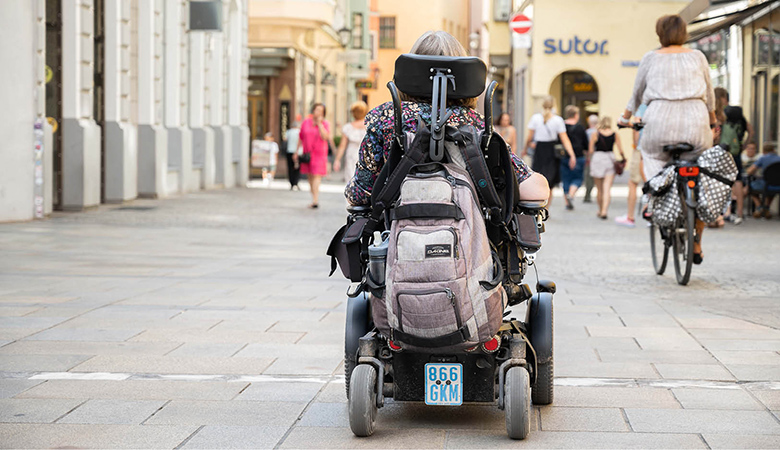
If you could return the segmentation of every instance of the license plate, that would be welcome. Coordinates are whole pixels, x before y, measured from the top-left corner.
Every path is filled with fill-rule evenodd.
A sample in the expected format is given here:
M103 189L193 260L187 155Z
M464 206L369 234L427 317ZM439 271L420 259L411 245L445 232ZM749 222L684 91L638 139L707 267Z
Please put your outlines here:
M462 378L462 364L456 363L427 363L425 367L425 403L429 405L434 405L457 406L462 404L463 395Z

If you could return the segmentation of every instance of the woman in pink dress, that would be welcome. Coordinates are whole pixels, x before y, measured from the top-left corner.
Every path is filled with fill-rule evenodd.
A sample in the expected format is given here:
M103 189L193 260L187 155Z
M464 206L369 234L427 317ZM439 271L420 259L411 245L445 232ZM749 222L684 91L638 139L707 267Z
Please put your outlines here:
M332 143L331 129L328 121L324 119L326 112L326 108L322 103L317 103L312 106L311 115L301 124L300 131L299 147L303 146L303 154L307 154L311 157L309 161L300 164L300 170L302 174L307 174L312 196L312 202L309 207L312 208L318 208L319 190L322 176L327 175L328 142Z

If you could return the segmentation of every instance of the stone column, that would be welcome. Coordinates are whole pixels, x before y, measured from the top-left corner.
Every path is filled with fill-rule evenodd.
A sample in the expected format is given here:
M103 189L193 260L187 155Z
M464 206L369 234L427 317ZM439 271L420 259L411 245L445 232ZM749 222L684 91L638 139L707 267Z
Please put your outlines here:
M248 32L247 7L246 2L241 0L233 0L230 5L226 38L228 59L227 80L228 87L227 98L227 119L232 137L232 164L236 186L244 186L248 180L249 158L249 129L246 123L247 119L246 104L247 100L248 58L247 40Z
M106 202L121 202L135 198L138 193L138 161L137 128L130 120L129 114L130 76L130 32L131 10L129 1L119 0L105 0L105 97L105 170L104 197Z
M199 188L208 189L215 187L214 134L212 128L206 126L206 92L207 87L205 82L206 74L206 35L201 32L190 32L189 37L190 56L189 67L189 121L192 132L193 175L199 180Z
M166 129L162 125L162 104L163 88L162 77L163 37L162 0L138 0L138 23L139 27L138 40L138 185L138 196L157 198L166 195L168 170L167 139Z
M182 112L181 106L184 101L182 94L183 79L182 74L186 72L187 49L186 38L186 14L188 10L188 2L183 0L168 0L165 4L165 89L164 102L165 118L164 123L167 130L168 140L168 169L170 173L176 173L177 185L168 187L182 193L192 190L192 134L187 122L187 117Z
M62 138L62 209L67 210L79 210L100 204L101 167L101 129L94 120L93 109L94 36L93 0L62 0L62 96L62 108L63 118L61 126Z

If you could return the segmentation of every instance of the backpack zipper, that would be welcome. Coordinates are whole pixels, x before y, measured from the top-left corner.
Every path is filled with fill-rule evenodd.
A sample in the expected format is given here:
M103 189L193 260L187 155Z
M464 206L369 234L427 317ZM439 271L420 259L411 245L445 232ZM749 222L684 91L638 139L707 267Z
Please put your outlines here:
M462 322L460 308L455 295L450 288L445 288L443 289L433 289L413 291L407 290L397 292L397 296L399 328L403 332L402 315L402 309L400 299L400 295L410 295L414 296L423 295L430 295L440 293L444 293L448 298L456 316L456 322L458 329L462 328Z

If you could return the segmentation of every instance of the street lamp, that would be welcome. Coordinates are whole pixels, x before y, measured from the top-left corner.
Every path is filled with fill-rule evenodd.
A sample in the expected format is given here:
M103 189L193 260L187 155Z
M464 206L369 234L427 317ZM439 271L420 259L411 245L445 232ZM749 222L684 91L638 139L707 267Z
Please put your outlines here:
M349 44L352 32L351 30L345 27L344 27L338 30L338 32L339 40L342 46L346 47Z

